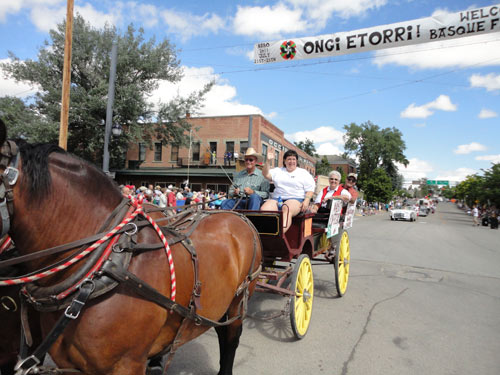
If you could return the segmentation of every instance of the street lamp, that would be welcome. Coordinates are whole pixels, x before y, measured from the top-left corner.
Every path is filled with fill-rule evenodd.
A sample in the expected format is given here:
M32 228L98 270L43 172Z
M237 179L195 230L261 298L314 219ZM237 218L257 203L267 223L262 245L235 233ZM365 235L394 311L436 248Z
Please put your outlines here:
M111 130L114 137L118 137L121 136L123 130L122 126L116 123L114 123Z
M113 105L114 99L115 80L116 72L117 48L117 44L115 40L112 45L111 55L110 74L108 92L108 98L106 114L104 141L103 164L103 171L107 174L109 174L109 142L112 130Z

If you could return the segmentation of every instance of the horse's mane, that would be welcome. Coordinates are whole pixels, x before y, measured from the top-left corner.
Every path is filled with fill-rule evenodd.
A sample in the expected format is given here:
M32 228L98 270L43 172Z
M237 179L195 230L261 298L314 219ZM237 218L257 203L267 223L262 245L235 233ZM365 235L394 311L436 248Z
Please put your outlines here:
M68 153L60 147L51 143L46 143L30 144L23 140L15 140L18 146L20 151L22 162L22 167L24 183L28 190L30 200L40 201L47 197L51 189L51 176L49 172L49 155L54 152L67 155L70 161L74 161L77 164L76 169L81 169L82 166L86 166L90 170L94 172L95 176L100 175L105 179L107 179L106 175L99 169L90 163L74 155Z

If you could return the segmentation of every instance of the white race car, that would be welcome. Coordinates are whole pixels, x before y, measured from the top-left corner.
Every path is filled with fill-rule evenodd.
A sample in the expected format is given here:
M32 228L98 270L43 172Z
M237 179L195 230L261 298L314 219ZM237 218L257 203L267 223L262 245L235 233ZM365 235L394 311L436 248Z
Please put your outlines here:
M394 209L390 211L390 219L393 220L408 220L411 222L416 221L417 217L417 213L416 212L413 208L409 207L405 207L405 208L398 209Z

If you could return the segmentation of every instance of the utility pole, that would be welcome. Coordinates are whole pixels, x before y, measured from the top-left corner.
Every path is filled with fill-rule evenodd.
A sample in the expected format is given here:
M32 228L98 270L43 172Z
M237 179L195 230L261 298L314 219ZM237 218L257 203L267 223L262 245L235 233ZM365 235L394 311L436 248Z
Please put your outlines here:
M73 10L74 0L67 0L66 32L65 33L65 48L64 57L63 74L62 95L61 106L60 123L59 142L59 146L65 150L67 150L67 144L68 122L69 115L70 93L71 71L72 40L73 18Z

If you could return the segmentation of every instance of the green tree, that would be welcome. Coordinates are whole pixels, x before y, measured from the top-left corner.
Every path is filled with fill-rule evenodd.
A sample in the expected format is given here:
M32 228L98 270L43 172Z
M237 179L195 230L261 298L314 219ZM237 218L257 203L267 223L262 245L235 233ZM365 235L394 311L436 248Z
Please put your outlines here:
M370 175L369 179L365 179L365 184L363 190L365 198L368 202L379 202L388 203L393 196L393 192L391 179L383 168L376 168Z
M131 24L123 34L119 34L114 27L106 26L102 29L95 29L79 15L74 18L73 28L70 105L68 135L68 150L99 165L102 159L110 63L110 53L113 41L117 43L118 53L113 121L123 126L125 131L120 138L111 140L110 150L112 166L121 164L127 145L133 142L144 142L150 145L153 139L157 138L163 143L186 144L186 132L191 128L185 118L186 113L197 113L204 94L210 89L210 85L186 98L177 97L171 102L163 105L157 113L147 98L158 87L160 79L176 83L183 76L173 47L167 39L157 43L154 38L145 41L143 29L136 30ZM59 123L65 36L65 22L58 25L56 30L50 30L50 38L39 51L37 60L21 60L9 51L12 62L1 64L4 71L17 80L31 82L42 88L34 97L34 106L40 115L46 118L49 123Z
M31 142L48 142L58 138L59 125L46 119L38 114L35 107L26 105L20 98L6 96L0 98L0 116L7 126L9 138L21 138Z
M450 199L455 197L456 195L456 193L455 188L449 187L450 186L445 186L442 190L441 194L446 198Z
M398 162L406 166L409 162L403 152L407 148L402 138L402 133L396 128L388 128L382 129L369 121L360 125L353 123L343 126L347 133L344 135L345 147L345 151L344 158L351 154L356 155L359 161L359 173L357 185L363 190L366 182L370 180L372 175L377 168L382 168L391 180L391 187L396 190L399 186L399 175L397 167L395 163Z
M470 207L477 203L485 203L485 200L483 190L484 178L476 174L474 175L467 176L467 178L456 186L456 192L457 198L464 201Z
M307 153L309 155L313 157L319 157L317 153L316 154L316 149L312 140L311 140L307 138L306 139L305 141L294 142L295 146Z
M498 208L500 208L500 162L492 165L491 169L484 171L484 181L482 187L483 196L482 197L483 203L487 203L491 205L494 205Z
M316 162L316 174L319 175L324 175L326 176L331 171L331 167L326 156L323 156L321 160Z

